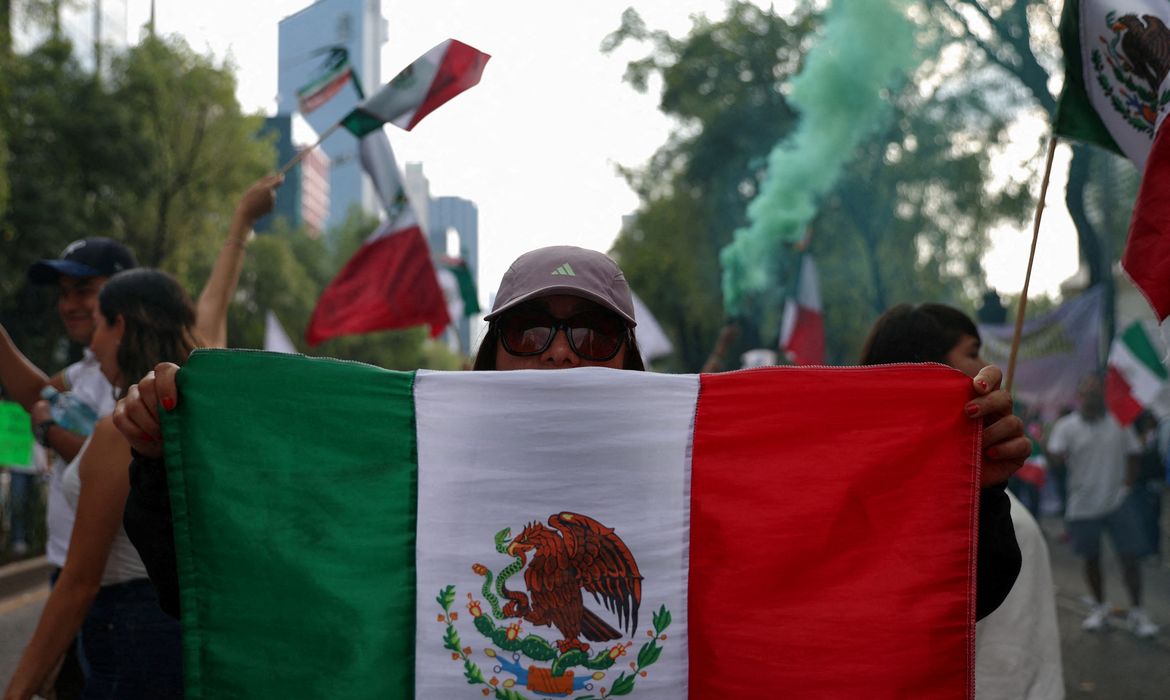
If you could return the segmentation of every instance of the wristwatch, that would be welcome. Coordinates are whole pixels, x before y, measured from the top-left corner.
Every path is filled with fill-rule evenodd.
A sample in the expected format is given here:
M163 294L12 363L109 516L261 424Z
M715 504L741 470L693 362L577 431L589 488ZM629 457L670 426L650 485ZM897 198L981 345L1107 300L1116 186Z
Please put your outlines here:
M37 442L44 447L50 447L48 439L49 430L58 423L53 420L46 420L36 424L34 428L34 435Z

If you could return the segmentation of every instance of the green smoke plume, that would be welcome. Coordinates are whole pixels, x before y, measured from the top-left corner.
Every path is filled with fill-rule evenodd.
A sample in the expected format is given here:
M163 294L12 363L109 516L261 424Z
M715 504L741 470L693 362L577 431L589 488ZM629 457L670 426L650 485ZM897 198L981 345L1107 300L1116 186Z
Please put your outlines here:
M910 0L834 0L827 12L822 36L806 57L802 70L790 83L789 101L802 116L796 130L771 150L762 187L747 209L749 225L736 231L732 242L721 251L725 308L729 315L740 316L746 298L777 287L773 265L788 245L800 242L817 209L818 200L831 189L862 140L884 125L891 111L888 97L917 63L914 29L905 12Z

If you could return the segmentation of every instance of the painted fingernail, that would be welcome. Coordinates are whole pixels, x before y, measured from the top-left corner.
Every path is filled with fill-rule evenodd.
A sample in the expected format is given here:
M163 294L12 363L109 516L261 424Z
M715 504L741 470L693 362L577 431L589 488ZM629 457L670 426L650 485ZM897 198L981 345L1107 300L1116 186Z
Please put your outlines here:
M153 437L145 433L140 436L140 440L147 443L152 443L155 441Z
M979 411L978 404L970 403L966 405L964 410L969 417L974 417L978 415Z
M168 411L172 410L175 406L175 399L170 397L165 397L162 402L164 409Z
M982 379L976 381L978 385L983 391L988 391L988 383Z

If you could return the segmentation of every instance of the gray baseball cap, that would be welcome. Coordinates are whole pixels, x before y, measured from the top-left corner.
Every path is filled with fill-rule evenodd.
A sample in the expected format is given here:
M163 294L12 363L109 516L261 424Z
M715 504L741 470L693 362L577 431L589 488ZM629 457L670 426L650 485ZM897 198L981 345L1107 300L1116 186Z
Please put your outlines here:
M492 311L483 318L492 321L506 311L533 299L560 294L572 295L590 300L620 315L632 326L636 325L635 315L631 291L623 273L617 263L603 253L574 246L551 246L531 251L520 256L509 268L502 279Z

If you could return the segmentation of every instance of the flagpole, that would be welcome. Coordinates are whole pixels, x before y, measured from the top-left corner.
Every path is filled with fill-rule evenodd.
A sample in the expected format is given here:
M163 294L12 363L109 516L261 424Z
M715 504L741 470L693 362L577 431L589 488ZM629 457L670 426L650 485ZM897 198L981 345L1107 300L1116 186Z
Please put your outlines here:
M1012 387L1017 356L1022 333L1022 327L1025 315L1030 280L1038 238L1038 234L1053 162L1058 139L1054 134L1050 139L1047 154L1045 168L1035 215L1031 245L1023 288L1020 296L1005 383L1005 389L1010 392Z
M309 152L318 146L329 136L335 131L341 127L342 123L338 122L321 134L317 141L302 150L282 167L279 174L283 176L293 167L303 160Z

